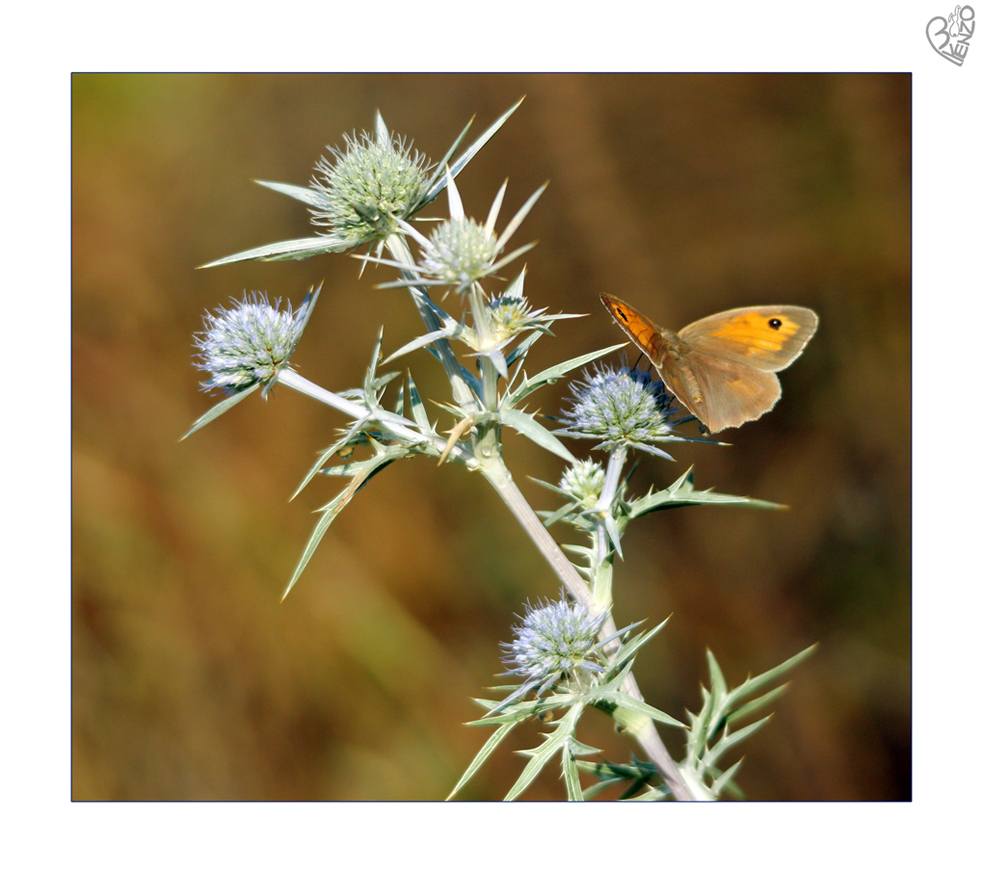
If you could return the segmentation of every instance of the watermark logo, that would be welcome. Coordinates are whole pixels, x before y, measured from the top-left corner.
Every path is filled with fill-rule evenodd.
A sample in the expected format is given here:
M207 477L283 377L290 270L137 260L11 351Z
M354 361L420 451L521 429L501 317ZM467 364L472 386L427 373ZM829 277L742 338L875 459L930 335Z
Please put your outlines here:
M975 13L972 7L957 5L953 13L948 14L948 19L938 16L931 19L926 28L926 35L935 52L958 66L962 65L967 56L970 40L974 33L975 21Z

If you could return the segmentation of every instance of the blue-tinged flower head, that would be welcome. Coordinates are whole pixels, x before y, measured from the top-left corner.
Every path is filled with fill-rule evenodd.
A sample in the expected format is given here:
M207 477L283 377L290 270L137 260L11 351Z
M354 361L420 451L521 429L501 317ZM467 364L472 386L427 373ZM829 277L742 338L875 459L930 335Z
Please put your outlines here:
M607 449L620 445L637 448L667 457L665 453L649 444L662 440L679 440L673 434L674 417L680 411L674 405L674 398L666 391L662 382L654 380L650 373L629 368L625 366L615 369L607 365L600 365L584 381L573 384L572 408L565 410L561 420L566 427L556 432L569 436L600 440L599 447Z
M605 471L604 467L592 459L582 460L578 459L571 465L567 467L561 477L559 485L560 490L577 504L585 509L589 509L595 505L601 494L605 479Z
M302 306L294 313L288 301L286 310L280 310L279 298L271 305L265 293L254 292L228 308L220 307L213 313L205 313L205 332L195 336L195 345L200 351L197 367L212 374L202 385L206 389L224 390L227 394L235 394L261 383L265 390L271 386L278 373L288 362L296 347L307 321L316 296L309 295Z
M398 220L409 217L418 208L431 183L428 173L432 166L424 155L410 148L401 137L386 134L384 130L376 138L363 131L361 138L345 135L347 150L330 149L333 161L323 157L316 165L317 174L310 185L319 196L317 205L311 207L314 223L327 226L331 234L353 247L383 239L398 230Z
M513 628L515 640L502 644L503 660L511 673L525 678L524 688L538 685L541 689L563 678L574 678L580 671L599 672L604 669L599 660L597 636L605 619L605 614L591 617L585 605L559 601L527 606L527 612L521 623Z

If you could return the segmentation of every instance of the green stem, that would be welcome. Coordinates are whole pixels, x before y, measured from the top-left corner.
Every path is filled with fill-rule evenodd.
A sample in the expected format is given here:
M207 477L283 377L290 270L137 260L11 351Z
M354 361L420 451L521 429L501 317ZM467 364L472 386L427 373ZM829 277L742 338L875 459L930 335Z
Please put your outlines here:
M441 338L434 341L432 345L447 374L455 401L465 412L477 412L477 404L461 372L461 368L447 338ZM429 332L438 331L443 327L432 310L424 301L430 301L426 291L411 285L408 289L426 327ZM403 264L410 265L414 263L411 253L403 237L398 234L392 234L386 240L386 246L393 259ZM413 280L418 278L408 269L404 269L400 272L405 278Z
M393 435L413 444L428 443L434 448L434 454L439 456L447 446L447 441L434 435L422 434L409 419L404 426L396 414L380 410L377 414L360 404L342 397L321 387L302 376L288 367L281 370L276 379L277 384L286 386L336 409L357 421L378 416L380 425ZM459 444L451 449L449 456L465 463L469 468L474 466L473 457L467 444Z
M593 559L596 572L593 579L595 597L602 606L609 606L612 602L612 581L610 573L604 574L599 573L605 564L612 561L610 537L604 523L605 517L609 517L618 488L624 464L627 458L627 447L619 443L611 450L602 491L594 508L595 515Z
M600 514L609 512L613 504L620 480L623 467L627 457L627 447L619 442L610 452L602 491L595 508Z

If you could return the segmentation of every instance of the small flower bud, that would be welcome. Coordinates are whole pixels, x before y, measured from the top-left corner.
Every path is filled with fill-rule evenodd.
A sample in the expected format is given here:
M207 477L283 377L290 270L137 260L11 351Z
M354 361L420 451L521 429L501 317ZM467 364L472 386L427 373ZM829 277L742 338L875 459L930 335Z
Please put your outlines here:
M495 259L499 252L497 237L493 229L477 222L472 218L452 218L438 225L429 238L428 243L423 249L420 271L438 283L453 286L464 286L491 273L494 268Z
M559 484L561 491L582 507L588 509L594 506L601 494L605 478L605 471L602 465L591 459L583 460L578 459L564 471Z
M499 236L494 229L505 190L505 183L501 188L483 224L465 214L463 204L453 179L448 170L446 186L450 205L450 217L438 225L429 237L425 237L404 221L400 227L420 245L419 265L407 264L404 268L416 274L415 281L425 285L446 285L461 293L484 278L495 275L497 271L530 249L533 244L527 244L507 254L503 254L507 244L543 191L543 187L536 191L519 210Z

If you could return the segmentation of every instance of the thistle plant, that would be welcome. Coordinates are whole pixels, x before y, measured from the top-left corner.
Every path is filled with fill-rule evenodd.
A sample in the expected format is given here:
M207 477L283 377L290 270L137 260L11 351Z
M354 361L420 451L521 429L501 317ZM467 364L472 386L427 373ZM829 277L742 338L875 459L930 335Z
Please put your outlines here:
M591 363L621 348L621 344L589 352L530 374L525 365L531 349L558 321L575 317L532 305L526 295L524 267L510 279L504 271L533 246L510 244L546 186L533 192L513 217L497 230L507 187L503 184L482 221L468 215L454 180L518 107L516 103L456 158L471 126L467 125L441 160L433 163L388 129L378 113L373 134L350 135L317 164L310 187L260 182L309 206L315 235L260 247L211 262L211 266L251 260L290 260L344 251L395 271L384 285L405 291L422 319L422 334L384 357L381 325L361 386L333 391L300 376L290 363L321 291L313 288L296 311L256 291L206 316L204 330L196 339L198 366L210 375L202 387L227 395L193 425L187 437L258 389L265 396L275 384L292 388L341 412L348 420L304 477L295 495L320 475L348 481L324 507L282 596L298 582L329 526L369 480L392 463L422 456L463 466L483 478L500 497L561 583L560 596L528 607L503 650L503 666L516 683L494 687L496 698L476 699L486 713L472 725L495 728L449 795L454 796L519 723L535 718L549 729L537 749L522 751L529 761L506 798L516 798L557 758L569 799L584 799L617 788L624 799L714 800L726 792L741 797L733 777L738 765L720 760L768 718L741 724L747 716L770 703L785 687L772 685L810 650L729 691L715 658L708 652L710 684L699 713L680 720L644 701L631 669L642 648L667 622L642 632L637 622L619 628L614 619L614 569L628 525L648 513L688 505L721 504L774 509L774 503L695 489L692 468L661 490L633 496L629 491L628 453L671 463L666 445L682 441L716 444L706 437L685 436L678 428L691 419L653 375L624 366ZM503 435L508 429L568 463L557 485L536 480L559 498L555 509L534 511L504 461ZM579 720L587 710L600 711L636 746L626 761L614 762L576 738ZM424 403L409 371L386 368L426 349L439 360L447 381L447 396L434 407ZM528 409L531 397L544 386L572 378L566 409L547 421ZM423 233L416 214L446 193L447 217ZM683 734L685 757L674 761L656 727ZM602 459L575 457L561 438L589 440ZM570 531L569 542L557 542L553 530ZM446 310L430 296L441 289ZM505 286L497 295L488 292L494 282ZM436 414L450 415L439 427Z

